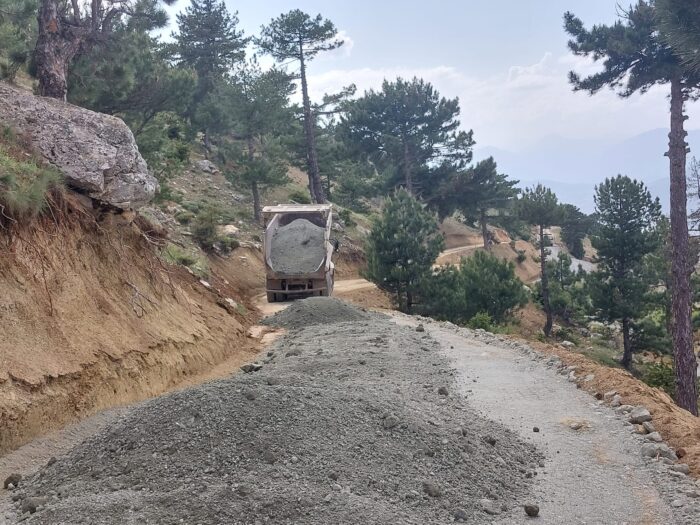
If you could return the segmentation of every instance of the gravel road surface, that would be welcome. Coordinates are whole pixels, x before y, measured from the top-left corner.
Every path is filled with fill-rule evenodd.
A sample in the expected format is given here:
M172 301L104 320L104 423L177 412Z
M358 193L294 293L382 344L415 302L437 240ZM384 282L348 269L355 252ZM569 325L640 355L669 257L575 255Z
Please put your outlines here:
M358 310L333 299L316 298L297 302L276 318L290 331L272 347L260 370L168 395L137 406L67 454L20 483L15 507L7 520L44 524L344 524L400 524L484 523L497 514L512 509L522 514L542 457L535 447L504 427L476 413L457 392L458 387L437 342L411 327L400 327L385 316Z
M525 345L490 334L396 314L391 317L359 310L334 299L316 298L296 302L268 321L289 330L258 363L261 369L158 398L99 420L91 437L31 476L29 459L51 457L37 442L13 455L25 477L10 495L16 502L0 507L0 522L52 524L400 524L445 524L457 522L485 524L688 525L700 523L700 485L662 460L642 458L640 450L650 443L634 432L626 417L577 388L557 360L540 355ZM538 505L539 518L525 515L524 505ZM12 460L0 464L8 472Z

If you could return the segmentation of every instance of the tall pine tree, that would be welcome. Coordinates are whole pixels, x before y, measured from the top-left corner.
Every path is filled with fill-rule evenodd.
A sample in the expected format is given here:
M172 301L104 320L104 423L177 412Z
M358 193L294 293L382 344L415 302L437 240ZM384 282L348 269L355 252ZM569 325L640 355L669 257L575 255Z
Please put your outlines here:
M632 324L640 315L651 284L644 272L644 257L658 249L659 239L656 229L661 216L661 208L658 199L653 199L644 183L619 175L606 181L596 187L595 200L598 223L592 242L597 251L598 271L591 275L590 286L593 305L606 320L619 320L622 326L623 344L623 355L621 364L626 368L630 369L633 349L631 339Z
M665 40L659 28L654 0L642 0L623 13L623 19L610 26L597 25L588 31L582 21L569 12L565 14L565 29L573 37L568 46L574 54L603 61L603 70L582 79L576 72L570 72L570 80L575 89L595 93L606 86L616 90L621 97L628 97L637 92L644 93L655 85L663 84L670 85L670 127L668 156L670 165L670 209L672 256L672 309L672 327L676 380L676 403L698 416L697 362L693 349L693 334L691 318L691 273L695 263L690 259L687 216L686 175L687 133L684 129L684 102L690 97L697 95L700 78L695 72L686 67Z
M315 203L325 203L326 197L321 178L316 147L315 130L315 116L312 111L307 79L307 65L318 53L335 49L342 45L343 41L337 38L337 30L331 21L323 18L320 14L314 17L295 9L272 20L269 25L263 27L260 38L256 40L259 47L279 62L295 61L299 62L304 119L304 130L307 153L307 165L310 195Z
M412 195L422 194L423 198L437 186L433 176L440 173L447 174L463 169L472 159L473 133L460 130L458 99L448 99L441 97L431 84L415 77L409 81L399 78L393 82L385 80L380 91L370 90L351 104L341 121L341 132L347 140L384 172L390 186L397 185L403 186Z
M557 197L550 189L539 184L535 187L526 189L518 203L519 216L528 223L537 227L539 236L540 260L541 290L543 307L546 315L546 322L543 330L546 337L550 336L553 324L553 314L550 302L547 267L546 235L545 230L557 222L559 218L559 207Z
M195 69L198 77L197 87L189 113L190 118L204 134L204 140L207 151L211 150L210 139L210 132L213 126L210 111L199 112L199 107L207 98L213 94L218 83L228 75L236 64L244 59L247 40L238 28L238 19L236 14L229 13L223 1L211 0L193 0L184 12L177 15L178 33L173 35L176 42L175 47L178 64Z

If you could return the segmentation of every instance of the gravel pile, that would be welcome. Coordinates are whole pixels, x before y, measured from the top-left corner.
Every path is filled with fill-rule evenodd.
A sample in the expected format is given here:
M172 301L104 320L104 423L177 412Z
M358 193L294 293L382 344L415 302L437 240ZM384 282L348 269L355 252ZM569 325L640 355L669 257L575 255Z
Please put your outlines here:
M449 366L433 339L408 327L400 327L380 316L340 307L339 301L311 299L292 304L286 322L300 329L276 342L261 370L168 395L137 406L117 422L26 480L18 493L17 518L33 524L339 524L443 524L458 520L469 523L489 523L495 508L513 508L524 503L542 456L510 431L475 412L456 391ZM355 315L353 323L319 324L293 320L323 306L333 319ZM30 515L19 510L33 505L39 509Z
M277 229L271 239L270 261L275 271L283 274L292 275L316 272L326 256L325 235L325 229L316 225L305 219L300 218L293 221L288 224Z
M263 320L262 324L290 329L300 329L307 326L332 324L336 323L369 320L371 314L337 299L325 297L312 297L294 301L289 307Z

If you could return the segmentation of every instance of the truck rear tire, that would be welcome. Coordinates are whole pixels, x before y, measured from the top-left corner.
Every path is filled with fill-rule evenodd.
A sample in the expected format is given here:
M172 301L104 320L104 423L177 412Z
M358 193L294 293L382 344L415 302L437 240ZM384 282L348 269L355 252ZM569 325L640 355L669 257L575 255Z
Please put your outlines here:
M272 303L277 301L277 294L273 292L267 292L267 299L268 303Z

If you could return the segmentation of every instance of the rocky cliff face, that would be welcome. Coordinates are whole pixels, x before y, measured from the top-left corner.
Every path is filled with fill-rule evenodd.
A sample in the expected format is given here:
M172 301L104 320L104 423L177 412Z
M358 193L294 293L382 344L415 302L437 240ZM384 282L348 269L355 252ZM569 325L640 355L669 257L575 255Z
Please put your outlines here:
M93 198L122 209L137 208L151 200L157 188L157 181L148 171L146 164L139 152L131 132L121 119L80 108L54 99L40 97L0 82L0 123L11 126L15 131L28 137L34 149L48 162L60 170L69 186Z

